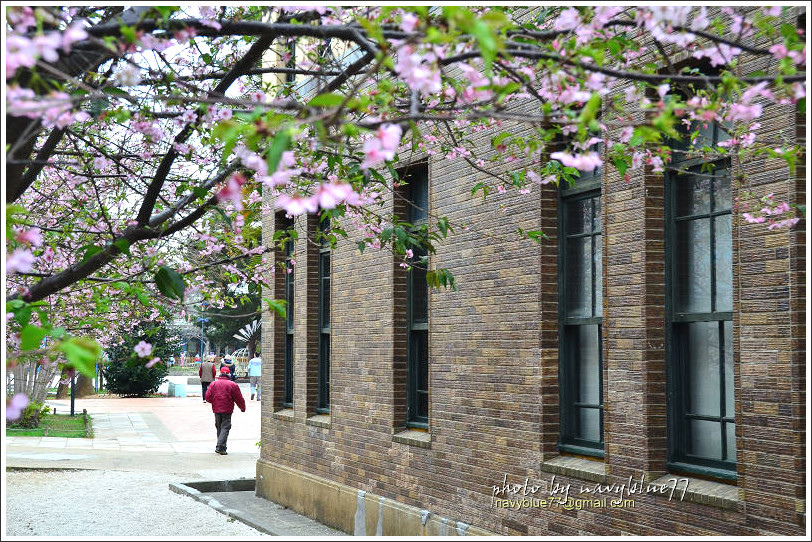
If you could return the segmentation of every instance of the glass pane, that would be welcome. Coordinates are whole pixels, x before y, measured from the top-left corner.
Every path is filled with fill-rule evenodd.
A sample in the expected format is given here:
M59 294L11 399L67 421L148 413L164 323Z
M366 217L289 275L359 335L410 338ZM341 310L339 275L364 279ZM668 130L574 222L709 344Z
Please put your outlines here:
M567 315L573 317L590 317L592 313L592 260L591 237L567 240L567 260L566 264L567 274Z
M588 408L580 408L578 414L578 425L577 438L596 442L600 442L600 413L598 409Z
M592 222L593 220L591 206L591 199L582 199L578 200L569 201L567 205L567 222L566 226L568 235L590 232L592 229Z
M293 335L286 334L285 352L284 381L285 385L284 394L284 402L288 403L292 403L293 399Z
M329 408L329 393L330 371L330 335L322 334L320 344L319 382L319 408Z
M411 334L411 365L410 370L415 372L410 381L410 385L416 386L414 390L415 406L415 415L424 418L428 416L428 335L426 331L413 331Z
M726 458L727 461L736 462L737 460L736 452L737 450L736 443L735 428L735 424L729 423L726 426L727 457Z
M593 221L592 230L598 232L602 230L601 217L601 211L600 198L599 196L592 199L593 211Z
M720 422L716 422L701 420L689 420L689 454L708 459L713 459L722 460L721 431Z
M593 261L595 270L593 287L595 290L595 305L593 309L593 316L598 317L602 317L602 279L603 275L602 270L602 235L595 235L594 238Z
M723 323L724 333L724 354L725 402L725 416L733 418L735 410L734 407L735 402L734 397L734 378L733 355L733 344L732 322L728 321Z
M706 177L681 176L674 181L676 184L676 216L684 216L707 213L710 211L710 178Z
M573 355L575 362L574 373L577 379L576 386L578 390L577 402L596 405L600 404L600 361L598 325L583 325L575 327L573 350Z
M321 285L322 285L320 302L321 318L320 326L327 329L330 325L330 288L331 284L330 275L330 253L323 253L320 255L321 259L321 272L322 276Z
M730 179L725 170L722 170L717 173L717 176L714 181L714 211L731 210L731 186Z
M410 288L411 314L411 318L413 323L417 322L424 323L428 321L428 289L426 280L427 272L423 265L419 263L410 270L411 278Z
M409 221L413 223L421 222L426 220L428 215L428 207L429 203L428 192L428 182L424 172L420 172L408 177L407 181L409 184L409 197L412 203L409 207Z
M698 322L685 325L687 333L683 334L684 345L687 389L686 390L687 413L714 416L720 416L720 387L719 362L719 322Z
M732 277L733 270L732 257L731 215L725 215L714 218L715 249L716 294L715 305L716 311L732 311L733 306Z
M675 303L677 312L695 313L710 312L711 308L711 273L710 234L709 219L697 219L676 223L676 237L675 264L677 276L677 293Z

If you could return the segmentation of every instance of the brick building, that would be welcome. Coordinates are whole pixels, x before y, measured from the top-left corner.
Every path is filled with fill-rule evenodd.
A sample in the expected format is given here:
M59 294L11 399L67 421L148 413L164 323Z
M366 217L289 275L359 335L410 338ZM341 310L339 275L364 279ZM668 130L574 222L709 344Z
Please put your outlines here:
M277 273L270 297L293 301L287 320L268 318L264 323L262 452L257 467L257 494L354 534L705 535L802 534L806 531L805 220L789 232L746 223L732 207L742 188L729 172L740 166L754 189L800 205L806 201L805 162L792 172L781 159L719 164L713 176L693 174L692 163L681 164L688 174L664 176L641 170L627 182L610 166L582 179L574 190L546 186L529 196L471 198L471 187L485 177L462 161L419 156L400 166L410 178L409 192L390 199L395 212L419 223L427 211L467 225L439 246L429 265L453 271L459 291L427 292L419 272L406 273L389 252L369 250L360 255L352 238L333 250L308 242L320 224L315 216L294 219L300 238L275 254L278 262L295 256L293 273ZM766 106L759 137L805 143L805 121L792 106ZM267 245L286 218L267 215L263 227ZM514 235L518 228L544 231L548 238L537 244ZM725 134L716 128L705 135L718 140ZM487 148L491 134L481 134L481 144Z

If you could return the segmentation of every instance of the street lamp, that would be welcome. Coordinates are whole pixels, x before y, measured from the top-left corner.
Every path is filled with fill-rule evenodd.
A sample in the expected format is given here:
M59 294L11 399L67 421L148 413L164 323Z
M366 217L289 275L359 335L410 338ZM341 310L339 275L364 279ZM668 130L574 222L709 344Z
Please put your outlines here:
M201 363L203 362L204 358L204 326L205 322L207 322L210 320L207 318L198 318L198 320L201 324L201 336L200 349Z

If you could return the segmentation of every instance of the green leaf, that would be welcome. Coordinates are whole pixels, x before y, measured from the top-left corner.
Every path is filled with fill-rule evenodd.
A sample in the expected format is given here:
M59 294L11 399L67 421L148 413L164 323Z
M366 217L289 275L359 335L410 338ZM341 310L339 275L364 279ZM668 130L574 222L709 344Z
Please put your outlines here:
M525 232L528 238L533 240L538 243L541 243L542 239L548 239L548 236L542 231L538 230L536 231L529 231Z
M120 252L129 256L130 255L130 242L126 239L121 238L115 241L113 244Z
M281 300L265 299L269 309L273 310L281 318L286 318L286 306L287 304L285 300Z
M171 299L178 299L182 301L184 297L186 285L181 275L174 270L165 266L161 266L155 275L155 279L157 287L163 294Z
M16 310L14 316L15 320L22 326L26 326L30 320L32 312L31 308L26 306Z
M122 36L126 42L131 44L136 42L138 40L137 33L134 27L122 25L119 30Z
M345 97L336 93L327 93L314 96L305 106L312 107L334 107L339 105L344 102Z
M94 255L98 253L103 251L103 248L95 245L86 245L81 248L85 248L85 253L83 257L81 262L83 263L89 259Z
M61 342L57 347L58 350L64 353L69 362L69 366L74 368L87 377L91 378L96 377L95 364L101 353L101 347L94 339L87 337L75 337Z
M292 137L291 130L288 128L282 128L276 135L272 144L267 153L268 173L271 174L276 172L280 160L283 152L289 148Z
M21 350L25 351L30 350L34 350L40 348L43 338L48 334L46 329L33 325L25 325L21 331L20 335L21 345Z
M359 252L363 254L364 251L366 247L366 243L363 241L359 241L357 244L357 246L359 250Z

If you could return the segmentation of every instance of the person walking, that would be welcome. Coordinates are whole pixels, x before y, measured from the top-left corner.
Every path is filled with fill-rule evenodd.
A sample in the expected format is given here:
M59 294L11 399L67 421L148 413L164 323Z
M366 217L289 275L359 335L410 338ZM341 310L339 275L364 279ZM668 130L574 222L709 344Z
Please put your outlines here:
M210 385L206 393L205 400L212 404L212 408L215 418L215 425L217 433L217 441L215 452L221 455L227 455L227 441L231 426L231 418L235 404L244 413L246 409L245 402L238 384L230 380L228 367L222 367L219 378Z
M229 368L229 377L232 381L236 382L237 378L236 369L236 365L234 362L234 360L229 357L225 357L220 365L221 371L223 367Z
M216 379L216 364L207 360L200 364L199 373L202 389L203 402L206 403L206 397L207 389L211 383Z
M261 401L261 385L262 363L261 357L256 355L248 361L248 372L251 394L250 399L253 400L256 393L256 400Z

